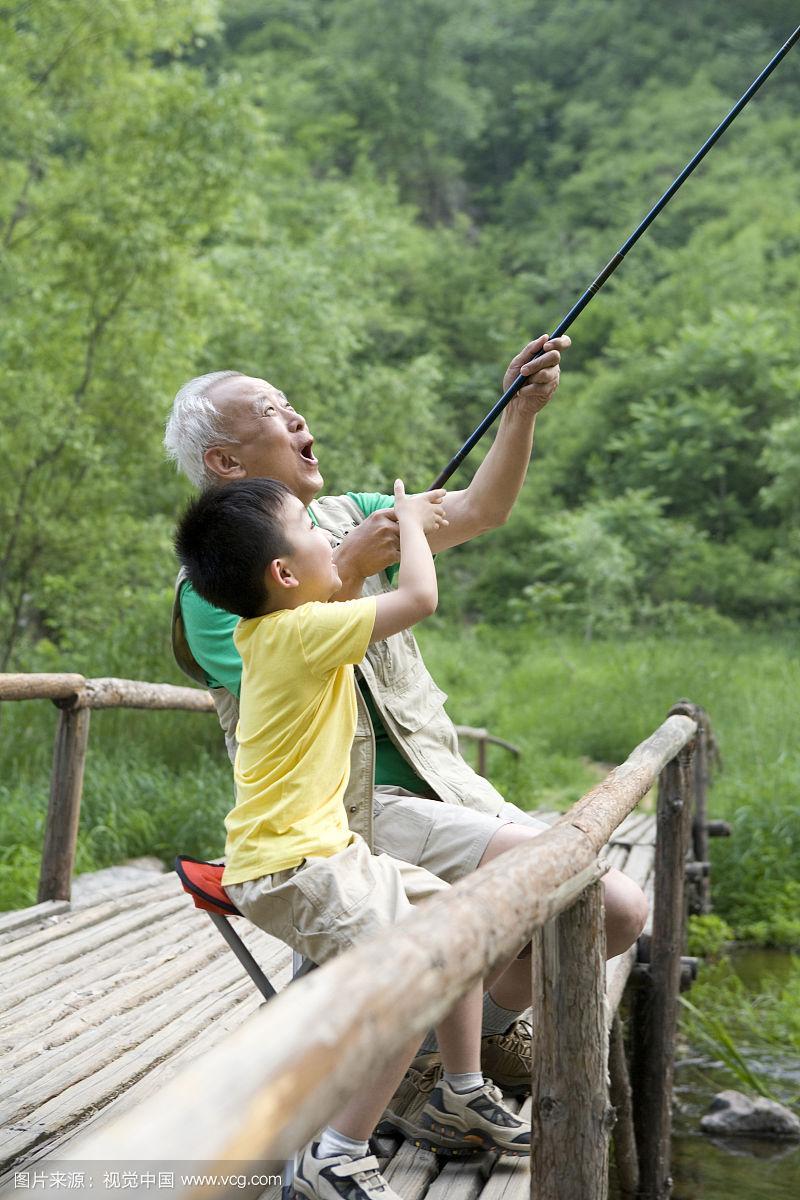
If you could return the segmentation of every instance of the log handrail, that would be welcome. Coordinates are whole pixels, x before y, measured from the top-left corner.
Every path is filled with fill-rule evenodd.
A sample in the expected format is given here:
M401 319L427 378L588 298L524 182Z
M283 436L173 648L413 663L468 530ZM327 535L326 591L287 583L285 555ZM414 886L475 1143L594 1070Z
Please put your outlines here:
M521 751L519 747L512 743L495 735L491 734L488 730L482 727L475 727L459 725L455 727L460 737L465 737L477 740L483 740L490 744L499 746L517 757L521 756Z
M598 853L668 765L691 745L699 725L688 715L672 715L617 768L539 837L503 854L381 935L355 947L299 981L158 1092L148 1103L77 1143L69 1159L175 1159L220 1164L227 1159L277 1162L291 1155L329 1119L340 1105L407 1044L410 1037L435 1025L467 988L513 955L540 928L571 905L603 872ZM215 1104L207 1104L207 1079L214 1079ZM598 1176L592 1196L606 1195ZM597 1005L596 971L590 984ZM570 1127L568 1137L577 1139L580 1133Z
M90 710L126 708L160 711L216 712L210 692L201 688L108 677L88 678L76 673L0 673L0 701L50 700L61 709L56 736L38 893L38 902L70 899L81 802L84 767L88 744ZM520 749L482 728L455 726L458 737L475 740L477 744L477 772L486 775L486 745L495 744L519 757Z
M74 707L85 707L94 709L121 708L208 712L215 712L213 700L209 692L201 688L109 677L89 678L73 673L0 673L0 701L12 701L42 699L65 702ZM491 733L483 727L455 725L458 736L498 746L519 757L522 753L519 747Z
M125 708L209 712L215 712L212 697L205 689L109 677L91 678L71 673L0 674L0 701L48 699L76 708L104 709L109 708Z

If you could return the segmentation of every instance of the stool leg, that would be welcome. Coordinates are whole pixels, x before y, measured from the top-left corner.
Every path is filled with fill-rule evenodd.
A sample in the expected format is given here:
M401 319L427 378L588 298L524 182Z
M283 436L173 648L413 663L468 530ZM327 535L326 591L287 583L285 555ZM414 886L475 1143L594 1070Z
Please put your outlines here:
M228 919L220 914L209 912L209 916L216 927L266 1000L273 998L277 993L242 940L231 926Z
M283 1185L281 1191L282 1200L292 1200L295 1194L293 1185L294 1175L295 1160L292 1158L285 1162L283 1174Z
M294 1158L289 1158L284 1165L284 1179L282 1191L282 1200L291 1200L295 1194L293 1185L295 1162ZM303 971L304 964L307 964L309 960L305 960L301 954L294 950L292 952L292 980L296 979ZM305 970L309 970L308 965Z

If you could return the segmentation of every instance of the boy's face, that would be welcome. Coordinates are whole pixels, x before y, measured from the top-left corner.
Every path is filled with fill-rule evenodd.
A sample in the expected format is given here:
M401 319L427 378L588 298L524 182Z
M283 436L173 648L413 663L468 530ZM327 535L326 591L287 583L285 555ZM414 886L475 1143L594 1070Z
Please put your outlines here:
M296 496L288 496L285 507L285 533L292 551L279 560L296 581L291 599L294 605L311 601L328 601L341 588L342 583L333 558L333 550L324 531L314 525L304 505Z

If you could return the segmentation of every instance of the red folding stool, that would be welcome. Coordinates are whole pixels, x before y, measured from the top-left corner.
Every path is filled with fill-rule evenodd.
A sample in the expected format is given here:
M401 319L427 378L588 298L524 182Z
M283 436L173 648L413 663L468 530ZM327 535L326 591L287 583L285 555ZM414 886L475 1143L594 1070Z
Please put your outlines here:
M231 924L230 918L234 916L245 917L231 902L221 883L225 864L200 860L184 855L177 855L175 861L175 870L185 891L189 894L197 908L206 912L228 945L245 969L266 1001L277 995L275 989ZM316 964L292 950L292 981L314 969ZM291 1200L294 1195L293 1185L294 1163L293 1159L284 1164L284 1183L282 1189L282 1200Z
M275 989L230 922L230 916L244 916L233 904L221 884L225 864L203 861L184 855L178 855L175 860L175 870L185 891L189 894L198 909L205 911L253 981L266 1001L277 995ZM316 964L292 951L292 980L313 970Z

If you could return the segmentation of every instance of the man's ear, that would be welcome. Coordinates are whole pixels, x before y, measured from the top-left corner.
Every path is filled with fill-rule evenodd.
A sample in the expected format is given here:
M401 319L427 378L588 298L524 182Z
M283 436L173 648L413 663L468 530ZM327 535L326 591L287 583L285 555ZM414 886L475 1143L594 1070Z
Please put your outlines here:
M223 446L216 446L208 449L204 452L203 459L208 470L220 480L227 481L242 479L246 477L246 470L238 459L230 452L230 448Z
M293 573L285 560L279 558L272 561L267 569L267 584L283 589L287 589L299 586L299 581Z

